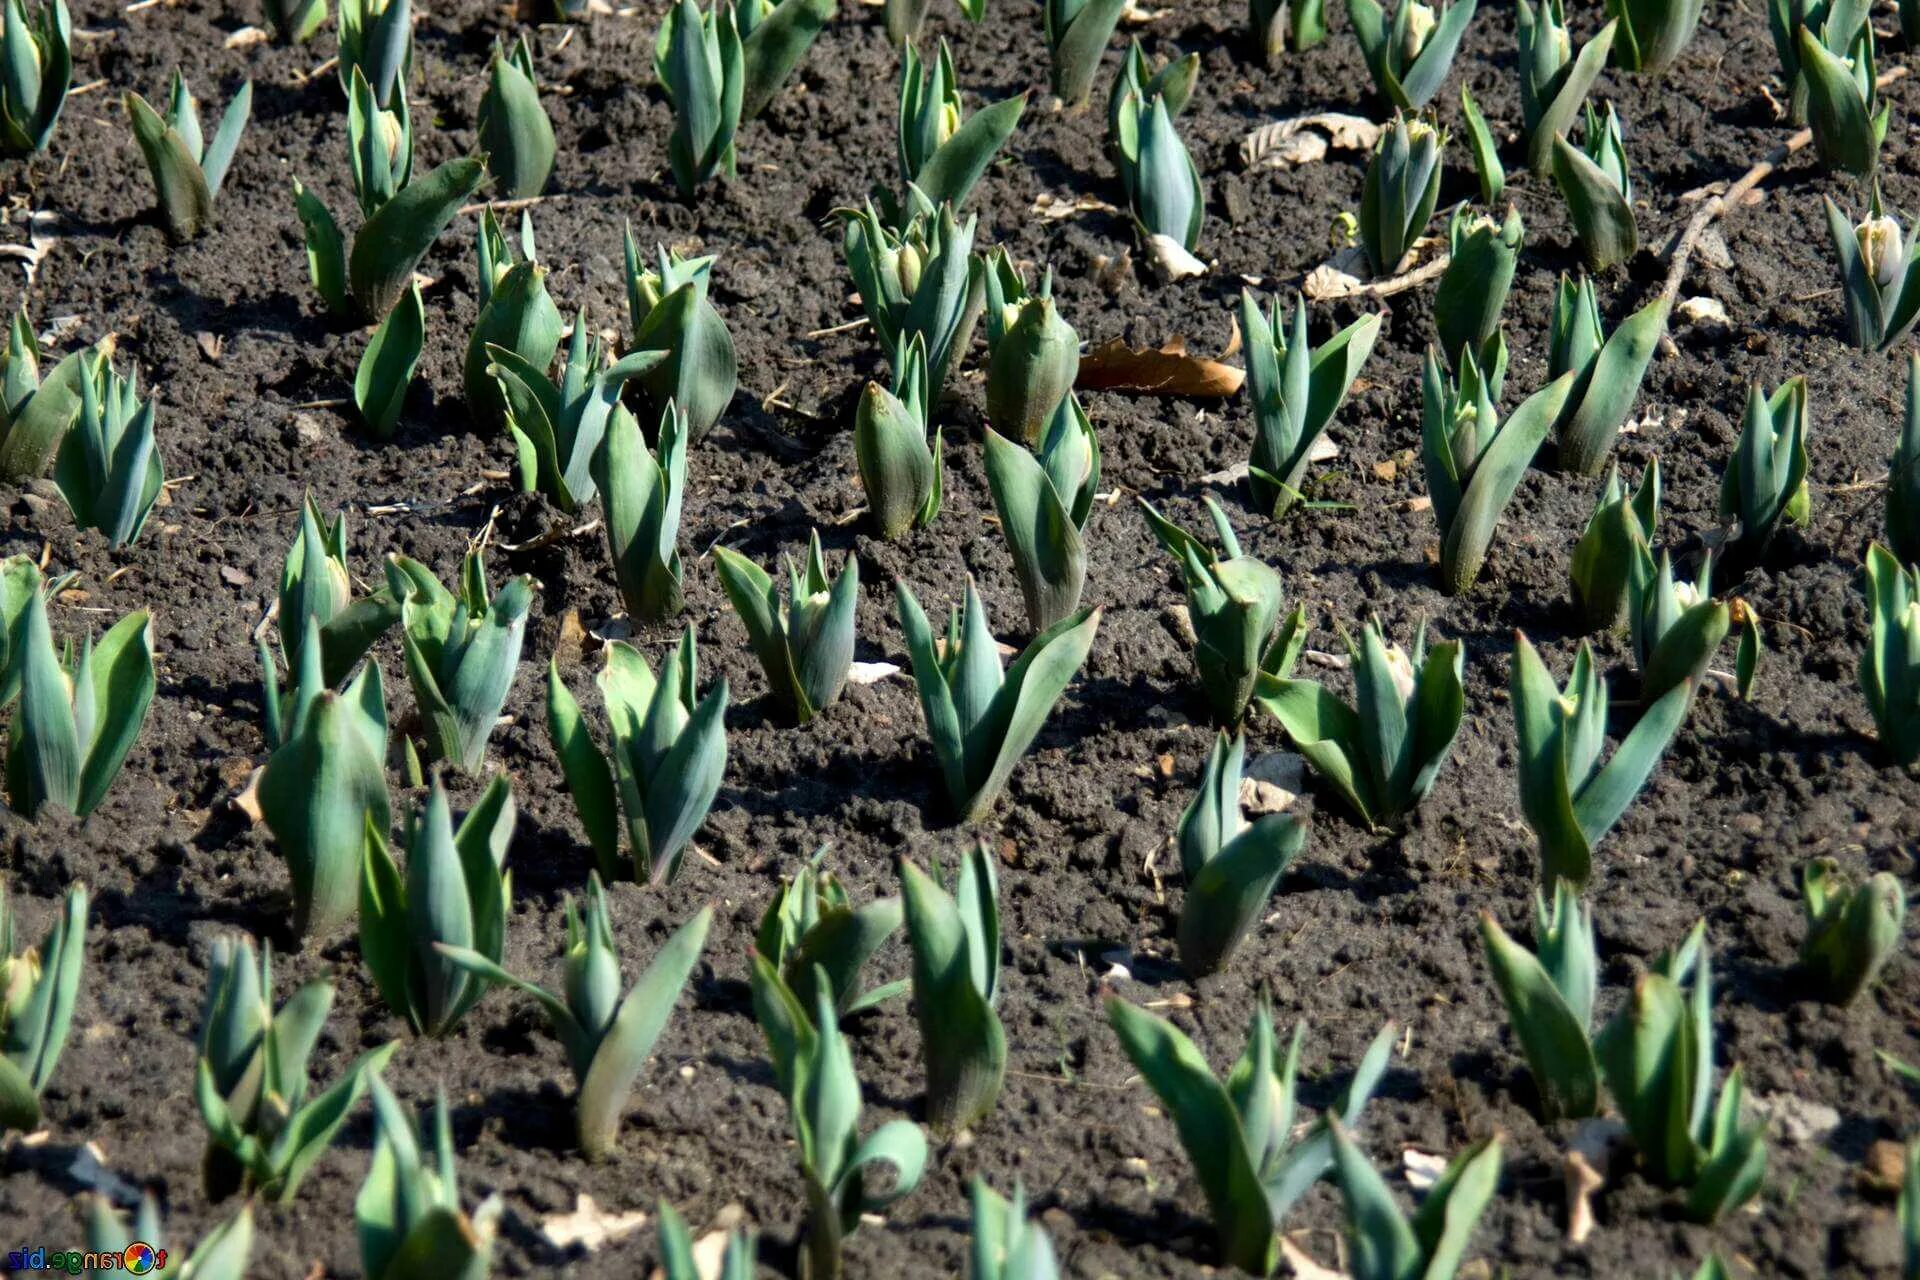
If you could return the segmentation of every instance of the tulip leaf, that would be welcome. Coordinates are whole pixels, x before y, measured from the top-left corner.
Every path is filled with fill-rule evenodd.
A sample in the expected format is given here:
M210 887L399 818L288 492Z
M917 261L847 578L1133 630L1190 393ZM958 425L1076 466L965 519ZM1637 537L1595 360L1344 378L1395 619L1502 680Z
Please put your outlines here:
M1614 181L1585 153L1568 142L1563 135L1553 139L1552 170L1565 202L1583 260L1589 271L1597 273L1631 258L1638 250L1637 228L1632 209Z
M128 92L122 98L133 132L157 189L161 211L175 240L190 240L212 225L214 217L213 193L199 161L189 150L179 133L170 127L138 93Z
M445 162L429 173L407 184L367 219L356 236L349 256L347 273L351 294L362 315L370 319L383 319L406 290L416 267L463 205L475 194L485 177L484 161L468 157ZM327 288L316 275L316 285L326 297ZM310 254L312 245L312 223L308 223Z
M836 13L838 0L782 0L747 33L742 35L742 76L744 84L740 117L743 123L759 116L782 88L826 24Z
M395 306L380 323L357 368L354 386L354 401L368 430L378 439L391 440L420 358L425 342L425 311L417 282L410 282Z
M648 968L622 1002L581 1085L578 1106L579 1136L583 1153L591 1160L601 1159L611 1152L632 1086L667 1023L699 957L712 920L710 906L679 928L660 950Z
M967 117L958 130L927 159L912 180L933 204L947 203L957 208L962 204L1016 128L1026 105L1025 93L987 106Z
M1278 882L1306 842L1307 823L1289 814L1267 814L1245 829L1210 858L1188 884L1179 922L1178 937L1182 967L1194 976L1216 972L1258 922Z
M1516 407L1475 462L1458 507L1443 531L1441 554L1443 589L1449 594L1459 594L1471 586L1484 562L1498 522L1519 483L1559 415L1572 387L1572 375L1563 375Z

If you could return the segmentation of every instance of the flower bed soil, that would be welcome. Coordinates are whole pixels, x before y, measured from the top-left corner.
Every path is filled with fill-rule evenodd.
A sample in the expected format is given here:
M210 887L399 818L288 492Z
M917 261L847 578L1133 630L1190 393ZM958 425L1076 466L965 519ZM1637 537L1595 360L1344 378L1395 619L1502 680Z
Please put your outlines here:
M1282 1020L1308 1019L1309 1102L1322 1104L1383 1021L1402 1035L1364 1139L1381 1166L1502 1131L1510 1157L1474 1249L1499 1275L1650 1277L1691 1270L1715 1242L1766 1277L1893 1276L1898 1254L1890 1206L1858 1177L1870 1143L1907 1134L1920 1112L1872 1051L1920 1055L1912 950L1848 1013L1799 999L1789 972L1801 930L1794 873L1814 853L1912 878L1920 791L1875 750L1853 675L1866 624L1855 581L1900 413L1902 363L1848 350L1817 196L1839 187L1799 156L1724 227L1732 265L1700 257L1684 293L1720 300L1731 324L1683 329L1647 378L1642 424L1619 445L1630 476L1657 452L1667 479L1666 536L1680 546L1706 530L1748 382L1809 376L1814 517L1734 588L1762 615L1769 649L1753 702L1706 692L1645 793L1602 847L1592 898L1603 958L1603 1017L1649 958L1705 915L1714 947L1720 1066L1744 1062L1751 1092L1834 1109L1839 1125L1775 1144L1764 1196L1714 1232L1682 1222L1669 1195L1626 1173L1603 1192L1589 1243L1566 1241L1561 1170L1571 1127L1542 1126L1478 950L1478 912L1524 926L1537 871L1516 800L1507 675L1514 628L1527 630L1562 671L1574 645L1564 567L1596 486L1540 469L1524 480L1478 588L1451 601L1435 590L1435 528L1415 500L1418 355L1432 331L1427 293L1401 293L1317 478L1328 507L1274 525L1227 496L1242 538L1316 614L1318 650L1372 609L1402 637L1420 620L1467 643L1468 722L1411 830L1372 835L1313 784L1314 833L1256 934L1220 978L1190 984L1169 960L1178 889L1167 844L1212 734L1171 612L1179 591L1128 495L1093 514L1088 600L1106 609L1090 662L980 831L952 827L908 680L857 687L806 730L782 725L703 551L720 539L767 563L819 528L830 555L862 559L859 659L905 663L888 581L903 576L932 609L975 577L1006 639L1025 625L980 468L978 350L946 411L948 503L936 525L888 546L859 523L848 421L878 356L856 318L828 214L893 176L895 59L873 7L849 0L788 91L741 136L740 175L680 204L665 171L670 112L649 71L657 8L540 34L539 69L561 145L552 198L534 212L556 299L608 327L621 321L620 230L718 256L714 297L740 345L741 393L692 460L682 544L704 671L732 685L727 784L677 885L610 894L629 976L700 903L718 908L706 955L634 1096L616 1156L590 1166L573 1150L570 1077L530 1003L495 992L448 1041L407 1043L387 1075L414 1102L448 1091L469 1195L500 1191L508 1207L495 1273L635 1277L653 1265L651 1228L586 1255L546 1244L539 1225L584 1193L619 1211L671 1200L698 1226L735 1201L762 1232L762 1267L792 1275L801 1198L786 1118L749 1008L746 948L776 879L822 842L859 899L894 890L894 857L941 862L978 833L1001 853L1010 1075L998 1111L965 1140L937 1148L924 1186L850 1243L850 1275L951 1276L964 1270L969 1177L1026 1183L1073 1277L1192 1276L1213 1258L1203 1202L1175 1136L1105 1028L1103 992L1162 1006L1224 1070L1264 984ZM38 325L71 323L64 347L112 331L155 395L173 491L138 544L120 555L72 529L50 489L7 493L3 551L40 552L83 576L55 623L73 631L152 605L161 691L108 803L87 823L5 821L4 864L34 937L71 878L95 890L88 968L74 1035L47 1096L45 1142L8 1144L0 1207L8 1243L77 1244L73 1148L92 1140L122 1175L163 1188L177 1245L217 1220L197 1185L203 1132L189 1086L210 941L244 928L289 951L287 879L269 838L229 803L263 753L254 643L304 491L347 509L357 573L402 550L446 574L496 510L495 542L525 543L569 521L510 486L506 441L473 434L458 382L474 306L473 216L462 216L427 261L430 346L395 443L358 437L343 403L364 338L327 318L308 285L289 185L297 175L345 211L344 115L331 74L308 75L333 46L222 48L256 11L197 2L137 9L85 0L76 7L78 83L50 155L0 169L13 243L29 209L51 211L58 237L27 297ZM1124 215L1034 216L1037 195L1118 197L1101 138L1109 60L1090 114L1053 113L1040 99L975 196L981 240L1054 265L1064 312L1084 338L1223 349L1242 276L1282 286L1324 257L1333 219L1359 203L1363 157L1347 152L1293 173L1244 171L1238 138L1267 119L1324 109L1380 113L1348 33L1269 72L1244 58L1238 5L1181 3L1138 30L1151 53L1200 52L1201 88L1180 125L1210 186L1206 278L1164 287L1131 272L1103 286L1095 265L1130 242ZM591 863L543 726L543 668L571 612L599 632L618 608L597 531L491 559L541 582L524 662L492 749L520 799L508 961L518 973L555 980L562 899ZM1602 78L1625 118L1645 245L1662 246L1708 183L1728 181L1784 138L1761 88L1776 69L1760 9L1718 3L1665 79ZM217 232L179 249L165 241L117 97L126 88L156 95L176 62L215 109L251 74L256 117L225 186ZM1208 475L1247 456L1247 404L1091 395L1109 489L1144 495L1192 525ZM357 1274L352 1205L371 1135L363 1111L288 1207L261 1211L255 1277ZM512 29L500 6L450 2L420 19L414 96L422 165L466 152L491 41ZM1551 285L1575 261L1555 192L1516 178L1528 249L1508 310L1511 400L1540 384ZM997 0L983 29L935 10L973 102L1045 86L1038 5ZM358 1051L401 1034L344 940L275 960L281 988L331 970L340 993L315 1071L328 1080ZM870 1126L919 1107L918 1037L903 1001L853 1024ZM1450 119L1463 78L1501 131L1517 128L1510 12L1483 5L1441 104ZM1338 1199L1318 1189L1288 1224L1322 1261L1335 1258ZM1615 320L1657 289L1662 264L1648 251L1602 286ZM1920 198L1909 129L1897 122L1884 153L1889 207ZM412 713L392 638L378 649L397 721ZM1600 643L1622 701L1633 687L1622 642ZM1445 200L1470 194L1465 145L1455 141ZM1285 747L1272 721L1253 721L1254 753ZM570 642L561 661L581 689L591 662ZM664 625L637 637L656 660L678 632ZM1890 90L1901 122L1920 99L1908 80ZM4 262L3 304L22 297L19 263ZM1316 308L1315 334L1355 311ZM878 967L905 973L898 942Z

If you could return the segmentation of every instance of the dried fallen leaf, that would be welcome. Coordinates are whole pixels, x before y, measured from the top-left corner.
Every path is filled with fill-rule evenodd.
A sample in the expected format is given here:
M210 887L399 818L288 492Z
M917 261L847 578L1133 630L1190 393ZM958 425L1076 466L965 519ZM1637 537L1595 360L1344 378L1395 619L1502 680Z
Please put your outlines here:
M541 1230L545 1239L556 1248L566 1249L578 1246L590 1252L641 1229L648 1223L648 1215L641 1211L611 1213L599 1207L590 1195L578 1193L575 1210L569 1213L552 1215L543 1220Z
M258 27L244 26L229 34L223 42L224 48L231 50L245 49L267 42L270 37L268 32Z
M1158 349L1129 347L1122 339L1111 340L1087 352L1081 360L1076 386L1080 390L1101 390L1195 398L1228 398L1238 392L1246 376L1243 370L1212 360L1186 354L1184 339L1175 338Z
M35 282L40 264L59 238L53 234L55 219L51 212L43 210L29 213L27 220L28 241L26 245L0 245L0 257L12 257L22 260L27 287L31 288Z
M257 789L262 769L253 767L246 778L244 784L231 801L232 806L247 816L251 825L258 825L263 819L263 813L257 795Z
M1411 1148L1403 1149L1403 1173L1409 1186L1417 1192L1424 1193L1432 1188L1446 1168L1448 1158Z
M1271 122L1245 135L1240 145L1241 159L1250 167L1289 169L1320 160L1330 147L1347 150L1371 150L1376 144L1384 126L1359 116L1330 112L1289 118Z
M1594 1230L1595 1222L1591 1201L1593 1195L1604 1186L1604 1180L1579 1150L1568 1153L1564 1163L1567 1206L1567 1236L1570 1242L1576 1245L1584 1244Z
M209 331L202 331L195 334L197 345L207 360L217 363L223 355L224 341L221 336Z
M1248 813L1259 814L1283 812L1290 808L1304 789L1304 758L1299 754L1288 752L1270 752L1256 757L1245 768L1238 797L1241 808Z
M1703 326L1730 326L1731 322L1724 305L1715 299L1703 296L1684 298L1676 308L1676 314L1684 324Z
M1119 214L1120 210L1116 206L1092 196L1072 194L1058 196L1043 192L1035 199L1031 212L1044 220L1057 221L1089 213Z
M1166 235L1155 233L1145 237L1148 256L1159 275L1170 282L1206 274L1208 265L1192 253L1179 241Z
M1347 1273L1321 1265L1288 1237L1282 1236L1279 1242L1281 1254L1289 1269L1289 1273L1300 1280L1351 1280Z
M850 664L848 675L848 682L856 685L872 685L901 673L901 669L897 664L882 662L856 662Z

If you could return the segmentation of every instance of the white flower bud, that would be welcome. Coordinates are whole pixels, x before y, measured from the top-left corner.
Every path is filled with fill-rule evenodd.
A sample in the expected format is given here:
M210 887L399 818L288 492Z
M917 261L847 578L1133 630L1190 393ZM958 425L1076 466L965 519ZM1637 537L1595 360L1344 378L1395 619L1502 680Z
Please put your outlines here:
M1403 44L1400 52L1403 66L1412 63L1424 49L1436 25L1436 19L1432 7L1414 2L1411 6Z
M1879 287L1885 288L1898 279L1904 265L1905 256L1901 229L1897 221L1890 217L1881 216L1867 219L1856 227L1856 235L1862 259L1869 275Z

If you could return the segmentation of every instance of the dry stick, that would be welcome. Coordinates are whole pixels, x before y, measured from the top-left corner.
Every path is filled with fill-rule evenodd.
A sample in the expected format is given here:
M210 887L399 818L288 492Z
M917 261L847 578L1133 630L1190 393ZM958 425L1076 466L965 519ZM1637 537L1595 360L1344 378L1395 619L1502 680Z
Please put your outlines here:
M1369 297L1385 297L1417 287L1435 278L1444 272L1450 261L1450 254L1442 251L1433 259L1413 270L1382 280L1371 281L1335 291L1315 292L1309 291L1307 295L1317 301L1325 301Z
M1669 251L1669 269L1660 296L1666 307L1671 308L1682 286L1691 255L1708 226L1730 208L1737 208L1749 193L1768 177L1794 153L1806 147L1812 140L1811 128L1802 128L1747 171L1723 193L1706 201L1688 222ZM1904 65L1893 68L1877 77L1875 89L1882 88L1907 75L1908 68Z

